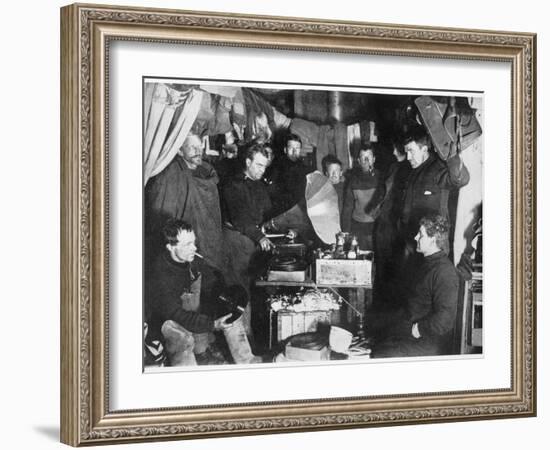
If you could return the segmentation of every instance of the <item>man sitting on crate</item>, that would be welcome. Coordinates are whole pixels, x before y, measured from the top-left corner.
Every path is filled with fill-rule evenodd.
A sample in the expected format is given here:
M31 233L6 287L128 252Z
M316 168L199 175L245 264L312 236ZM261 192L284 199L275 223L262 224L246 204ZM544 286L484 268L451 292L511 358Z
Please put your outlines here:
M251 363L260 361L251 352L249 343L246 337L241 317L233 322L231 313L216 318L216 309L211 304L207 314L205 306L216 298L226 300L220 293L225 290L221 279L217 289L201 290L201 277L204 272L214 270L202 261L195 261L196 251L195 234L191 226L182 220L172 219L165 224L163 231L165 246L145 278L145 308L148 330L145 345L155 340L163 343L171 366L206 364L219 364L224 362L223 356L211 348L213 332L222 330L235 363Z
M449 225L446 218L437 214L422 217L418 232L415 237L417 252L423 255L423 259L415 275L415 283L411 286L405 307L399 311L374 314L367 317L367 334L374 338L373 349L373 358L441 355L448 353L456 318L459 280L456 270L447 255Z

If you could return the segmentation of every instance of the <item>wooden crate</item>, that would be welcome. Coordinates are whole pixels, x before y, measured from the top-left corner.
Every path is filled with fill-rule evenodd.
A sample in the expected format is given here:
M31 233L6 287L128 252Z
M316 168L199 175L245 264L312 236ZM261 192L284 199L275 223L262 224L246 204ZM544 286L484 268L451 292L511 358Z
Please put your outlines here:
M298 312L281 310L276 313L276 331L275 342L280 342L290 336L301 333L308 332L313 332L317 331L318 323L324 323L336 325L340 323L340 310L322 311L312 311Z
M350 260L328 259L316 259L316 283L319 285L328 285L352 287L355 286L368 287L372 287L372 261L368 260Z

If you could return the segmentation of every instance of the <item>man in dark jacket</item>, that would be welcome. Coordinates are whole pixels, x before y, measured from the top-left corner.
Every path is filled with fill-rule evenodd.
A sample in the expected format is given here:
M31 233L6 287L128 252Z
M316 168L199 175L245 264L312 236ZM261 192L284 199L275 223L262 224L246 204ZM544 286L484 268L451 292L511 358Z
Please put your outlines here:
M449 228L448 221L442 215L429 215L421 219L418 232L415 237L417 252L423 256L423 261L415 272L416 284L406 300L406 307L394 313L374 314L367 319L367 332L378 338L373 348L373 357L399 357L441 355L447 353L456 321L459 277L456 270L444 250L448 235Z
M420 218L428 214L436 213L449 219L449 195L452 190L465 186L469 181L469 173L463 162L459 152L448 158L445 162L429 149L430 141L428 136L423 128L419 127L412 130L405 140L405 150L412 169L407 180L401 211L400 222L401 234L411 242L417 231Z

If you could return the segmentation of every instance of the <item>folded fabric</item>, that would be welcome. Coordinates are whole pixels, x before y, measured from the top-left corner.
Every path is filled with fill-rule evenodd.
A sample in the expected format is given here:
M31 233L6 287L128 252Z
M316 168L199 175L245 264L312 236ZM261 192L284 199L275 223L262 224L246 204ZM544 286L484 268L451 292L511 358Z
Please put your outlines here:
M242 88L235 86L211 85L200 85L200 88L205 91L212 94L218 95L229 98L234 98L238 91Z
M291 119L276 109L276 108L272 107L273 109L273 119L275 127L275 129L284 129L289 128L291 123Z
M316 123L299 118L293 118L290 124L290 129L291 133L298 135L302 140L302 144L307 146L316 147L318 142L319 127Z

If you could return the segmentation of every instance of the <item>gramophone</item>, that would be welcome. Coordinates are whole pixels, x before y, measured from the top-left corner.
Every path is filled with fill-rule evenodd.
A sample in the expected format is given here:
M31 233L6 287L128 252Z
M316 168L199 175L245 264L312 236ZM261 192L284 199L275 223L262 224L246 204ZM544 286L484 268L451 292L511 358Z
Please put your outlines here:
M268 281L290 281L301 282L305 281L305 274L307 269L306 254L307 246L303 243L295 242L297 234L294 230L290 230L285 234L265 234L273 243L272 256L268 263L268 268L267 277Z
M272 252L274 256L285 256L290 255L304 259L306 256L306 251L307 249L306 244L297 240L298 236L297 231L291 229L286 233L269 233L265 235L272 241L273 245Z

